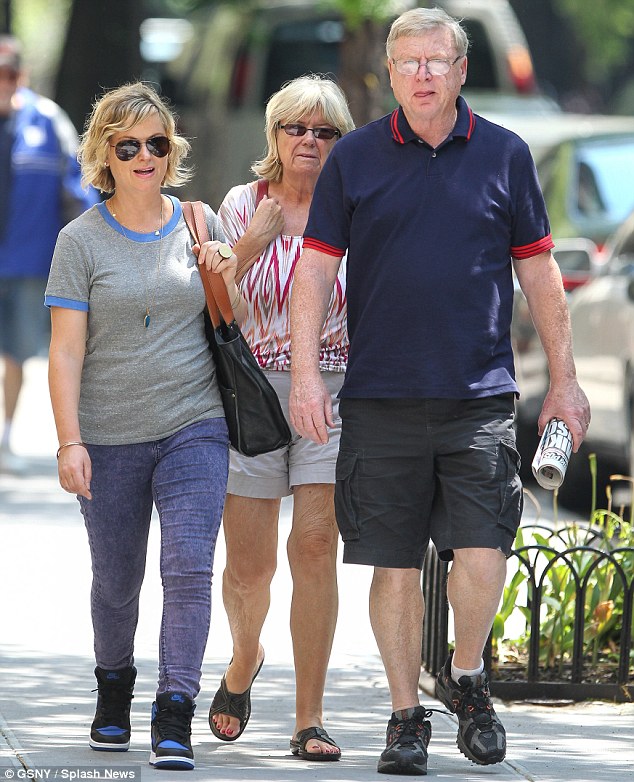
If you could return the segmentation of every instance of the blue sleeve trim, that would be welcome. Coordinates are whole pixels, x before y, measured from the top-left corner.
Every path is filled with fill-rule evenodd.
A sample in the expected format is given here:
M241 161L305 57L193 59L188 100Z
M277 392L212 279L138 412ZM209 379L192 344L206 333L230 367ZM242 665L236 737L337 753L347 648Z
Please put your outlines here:
M46 295L45 298L45 305L50 308L54 306L69 309L87 312L89 311L89 307L88 303L64 298Z

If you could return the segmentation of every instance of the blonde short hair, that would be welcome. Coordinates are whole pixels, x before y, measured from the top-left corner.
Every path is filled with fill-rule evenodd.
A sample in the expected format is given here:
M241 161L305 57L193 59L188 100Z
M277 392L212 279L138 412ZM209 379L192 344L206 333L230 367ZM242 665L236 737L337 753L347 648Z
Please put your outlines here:
M267 142L267 151L264 157L253 164L252 170L256 175L269 181L278 182L282 176L282 165L278 153L277 135L280 125L296 122L303 117L320 111L326 122L339 130L342 136L355 128L344 93L334 81L318 74L308 74L285 83L280 90L272 95L267 104L265 122L265 131Z
M115 191L115 182L110 169L106 164L110 140L115 134L127 131L153 114L157 114L163 126L170 145L166 175L162 184L168 187L181 185L191 179L191 171L183 164L191 148L189 142L177 133L175 116L167 104L152 87L141 82L133 82L106 92L94 105L79 146L78 156L82 170L82 182L85 186L89 184L107 194Z
M388 57L392 58L393 45L397 39L405 37L417 37L431 30L444 27L450 31L453 37L456 54L461 57L467 54L469 46L469 40L466 32L459 21L439 8L422 8L418 7L401 14L392 24L386 42L386 52Z

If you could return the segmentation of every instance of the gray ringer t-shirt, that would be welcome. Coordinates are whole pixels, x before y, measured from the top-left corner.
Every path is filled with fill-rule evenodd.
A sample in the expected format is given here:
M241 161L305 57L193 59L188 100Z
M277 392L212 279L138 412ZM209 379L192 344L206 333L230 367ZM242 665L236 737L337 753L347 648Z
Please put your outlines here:
M139 234L120 227L102 203L94 206L61 230L57 241L46 291L46 305L88 311L88 330L80 393L79 418L82 439L90 444L115 445L160 440L195 422L224 415L215 376L215 367L204 332L204 290L179 200L173 198L174 215L164 227L159 271L158 267L160 238L154 234ZM225 240L218 219L209 207L204 207L211 238ZM143 326L147 306L151 307L149 327Z

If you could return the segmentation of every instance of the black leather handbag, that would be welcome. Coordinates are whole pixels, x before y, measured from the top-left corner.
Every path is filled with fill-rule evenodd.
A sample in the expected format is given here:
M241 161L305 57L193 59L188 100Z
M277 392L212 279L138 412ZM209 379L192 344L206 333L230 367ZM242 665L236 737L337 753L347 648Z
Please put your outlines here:
M272 451L287 445L293 436L281 408L277 394L265 376L250 349L234 317L226 286L221 275L211 272L203 266L199 267L205 291L210 322L207 329L207 336L216 366L216 373L223 404L231 445L240 453L247 456L254 456ZM185 219L195 241L200 244L210 239L201 201L182 203Z

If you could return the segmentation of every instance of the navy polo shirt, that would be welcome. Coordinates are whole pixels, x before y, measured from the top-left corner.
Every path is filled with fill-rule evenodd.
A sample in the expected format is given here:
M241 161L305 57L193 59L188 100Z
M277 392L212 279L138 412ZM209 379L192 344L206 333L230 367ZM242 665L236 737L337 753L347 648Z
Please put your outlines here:
M345 135L332 149L316 185L303 245L339 258L347 250L347 298L350 353L341 397L392 398L472 398L517 391L510 336L513 296L511 257L526 259L553 248L546 209L528 145L515 134L472 113L462 97L458 98L457 122L451 135L435 150L414 134L401 109Z

